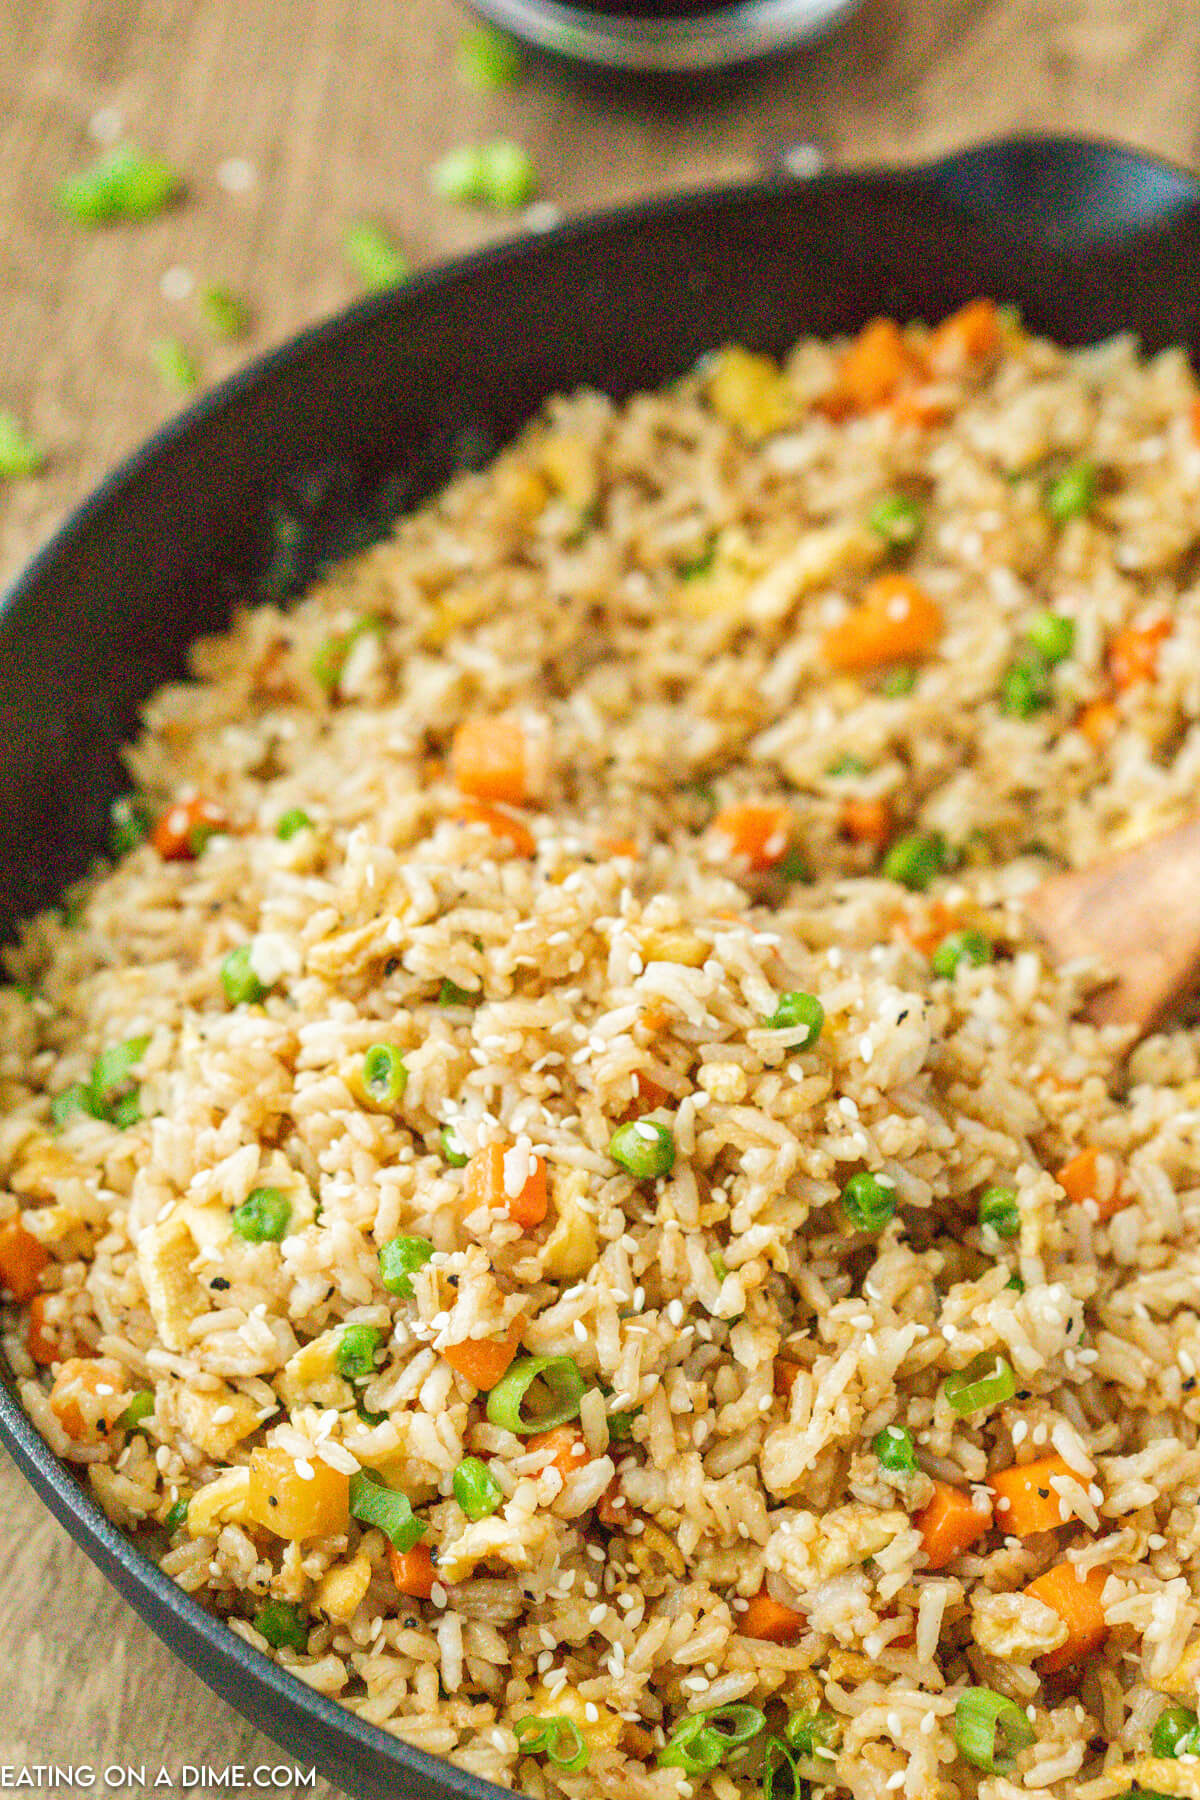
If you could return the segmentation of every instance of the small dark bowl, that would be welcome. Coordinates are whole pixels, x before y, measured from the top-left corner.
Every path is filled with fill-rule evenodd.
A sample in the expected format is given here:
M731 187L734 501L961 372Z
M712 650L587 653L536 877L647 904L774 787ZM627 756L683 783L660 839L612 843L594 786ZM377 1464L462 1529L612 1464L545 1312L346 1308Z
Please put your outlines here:
M181 669L189 640L221 625L237 600L296 587L327 556L512 435L550 393L590 383L618 396L674 378L703 352L730 340L778 352L803 332L845 333L879 312L936 319L980 292L1019 306L1031 327L1077 344L1129 328L1151 348L1200 341L1200 189L1185 173L1121 148L1083 141L1037 139L982 147L911 171L832 175L801 184L781 175L752 185L639 206L469 258L363 304L251 367L164 429L78 510L11 589L0 610L0 927L54 897L102 848L108 804L121 783L117 755L148 692ZM150 1625L216 1691L298 1760L367 1800L493 1800L502 1792L364 1723L255 1652L176 1587L103 1513L32 1428L7 1379L0 1389L0 1438L55 1515Z

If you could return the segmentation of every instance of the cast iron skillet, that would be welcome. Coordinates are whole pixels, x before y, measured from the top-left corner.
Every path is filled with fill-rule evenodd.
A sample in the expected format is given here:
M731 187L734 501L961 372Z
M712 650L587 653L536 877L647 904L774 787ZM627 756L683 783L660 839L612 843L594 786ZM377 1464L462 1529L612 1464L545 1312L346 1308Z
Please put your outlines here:
M979 292L1019 305L1031 326L1074 344L1132 328L1151 349L1178 341L1200 349L1200 187L1184 173L1121 148L1083 141L1042 139L988 145L908 172L835 175L800 184L785 177L628 209L469 258L356 308L294 342L205 398L114 474L37 557L0 608L0 932L83 870L102 843L107 806L120 781L116 750L133 729L138 703L181 664L188 640L222 622L235 598L297 586L327 549L352 545L354 527L408 504L512 434L549 393L591 383L619 396L679 375L701 352L731 340L779 351L801 332L844 333L879 312L936 319ZM363 1800L494 1800L500 1791L367 1725L255 1653L184 1594L112 1525L35 1433L6 1383L0 1386L0 1437L51 1510L148 1623L201 1677L289 1753Z

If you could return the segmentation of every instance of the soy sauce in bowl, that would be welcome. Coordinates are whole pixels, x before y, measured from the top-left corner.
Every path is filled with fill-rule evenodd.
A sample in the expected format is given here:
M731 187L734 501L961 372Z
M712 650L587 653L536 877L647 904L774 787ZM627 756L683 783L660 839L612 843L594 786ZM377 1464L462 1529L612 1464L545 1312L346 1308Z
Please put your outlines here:
M859 9L860 0L645 0L471 0L478 13L541 49L602 67L644 72L684 72L721 68L782 52L829 32Z

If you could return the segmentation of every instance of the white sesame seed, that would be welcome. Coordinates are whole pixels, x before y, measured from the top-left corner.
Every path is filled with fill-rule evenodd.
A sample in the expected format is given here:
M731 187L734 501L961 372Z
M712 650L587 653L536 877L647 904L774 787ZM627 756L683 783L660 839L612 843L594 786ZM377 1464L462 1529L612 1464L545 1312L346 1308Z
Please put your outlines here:
M190 297L195 287L195 279L191 270L179 264L173 264L164 271L160 279L160 291L163 297L170 301L183 301Z
M217 184L228 193L243 193L248 191L255 185L256 177L255 169L247 158L234 156L224 159L217 167L216 176Z
M120 137L123 127L123 120L121 114L113 105L98 107L90 117L87 128L89 137L96 143L107 145L113 143Z

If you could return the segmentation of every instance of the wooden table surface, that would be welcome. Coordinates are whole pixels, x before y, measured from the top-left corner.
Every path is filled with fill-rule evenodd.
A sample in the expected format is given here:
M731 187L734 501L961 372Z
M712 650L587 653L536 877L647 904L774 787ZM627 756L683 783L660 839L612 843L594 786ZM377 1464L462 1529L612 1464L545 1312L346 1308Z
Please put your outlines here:
M1200 130L1200 10L1160 0L867 0L860 17L817 50L696 94L603 85L540 64L502 95L466 92L455 76L454 49L467 21L451 0L13 0L0 0L0 405L26 422L48 453L41 476L0 488L0 579L12 575L67 507L176 406L148 365L147 342L170 333L191 345L206 381L344 304L356 290L339 252L346 223L365 214L387 225L417 263L432 261L515 228L432 200L424 177L432 159L457 141L503 131L527 145L542 172L544 199L567 211L751 172L792 142L811 141L835 164L907 159L1013 130L1097 131L1193 164ZM0 1640L10 1649L0 1690L0 1764L168 1765L279 1764L281 1756L172 1659L3 1463L0 1475ZM152 224L87 234L59 219L50 201L54 184L116 131L160 152L188 175L187 202ZM242 345L216 348L204 335L187 281L226 283L251 299L256 328ZM271 1790L330 1796L322 1785ZM44 1782L42 1794L89 1792Z

